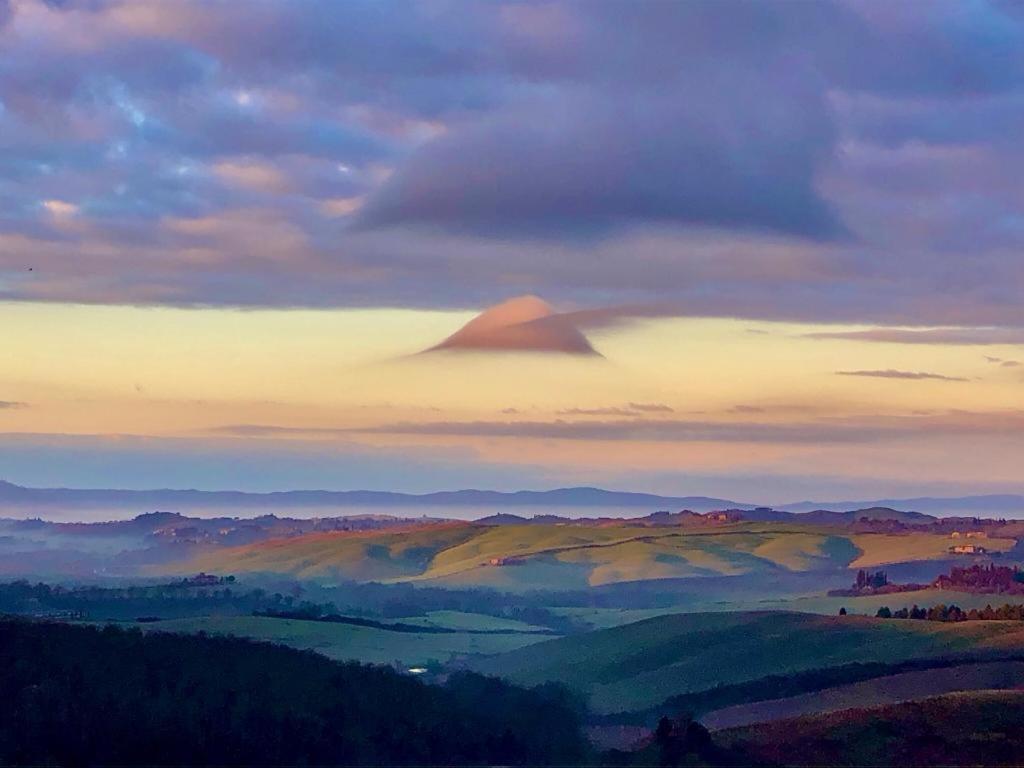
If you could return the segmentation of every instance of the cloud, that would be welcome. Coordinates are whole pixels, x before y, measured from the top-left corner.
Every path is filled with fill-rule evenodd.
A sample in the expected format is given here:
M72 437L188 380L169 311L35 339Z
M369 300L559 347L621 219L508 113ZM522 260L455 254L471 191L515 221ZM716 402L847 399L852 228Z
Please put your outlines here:
M969 379L958 377L952 377L935 373L903 371L891 369L871 370L837 371L836 375L905 380L934 380L952 382L965 382Z
M1021 365L1020 361L985 355L984 358L988 363L1006 368L1015 368Z
M674 409L664 404L658 403L635 403L631 402L624 406L617 406L597 408L570 408L557 411L555 415L582 416L633 416L642 414L661 413L673 413Z
M868 443L931 436L985 435L1019 437L1024 426L1024 411L978 412L950 411L915 415L823 419L803 422L727 422L673 419L669 420L621 419L602 421L476 421L398 422L369 427L301 428L254 424L225 425L214 430L217 434L250 437L286 437L350 438L354 435L396 435L471 438L519 438L551 440L704 443L826 444Z
M904 344L977 345L1011 345L1024 344L1024 328L954 328L924 329L877 328L863 331L819 332L804 334L804 338L821 339L835 339L857 341ZM995 362L995 359L989 358L989 362Z
M1008 3L905 2L896 7L849 2L777 3L718 0L672 3L554 0L547 3L294 3L272 0L245 7L230 3L0 0L0 112L5 150L0 157L0 299L182 305L479 307L518 293L537 293L564 307L661 307L654 313L946 328L1003 328L1001 343L1022 343L1024 259L1024 203L1019 196L1024 150L1017 139L1024 127L1024 17ZM165 222L232 222L207 234ZM61 202L72 215L55 215L43 202Z
M27 403L16 401L6 401L0 400L0 410L9 409L18 409L27 407Z
M670 413L674 412L674 408L662 403L645 403L629 402L628 407L633 411L648 413Z
M424 352L431 353L450 351L555 353L566 355L578 355L599 356L585 336L566 316L556 314L548 304L537 297L528 295L510 299L487 309L439 344Z
M857 429L823 424L819 425L740 424L694 421L649 421L638 419L622 419L611 421L521 421L429 422L425 423L405 422L362 428L298 428L250 424L228 425L215 429L217 434L251 437L307 436L336 437L365 434L414 435L446 437L496 437L600 441L707 442L781 442L785 443L846 442L872 439L878 434L876 429Z
M615 93L569 92L520 104L481 123L442 136L419 151L370 198L356 219L362 230L408 225L501 237L597 236L613 229L645 222L775 231L815 239L833 239L846 233L835 212L813 187L814 169L826 153L831 133L821 102L775 88L772 96L780 101L779 113L793 117L768 126L742 122L741 116L760 95L750 80L742 77L724 82L685 81L653 92L627 89ZM735 101L704 99L698 91L712 88L731 95ZM696 113L692 98L704 101L705 108ZM579 142L580 133L590 133L591 141Z
M743 404L733 406L730 410L730 412L740 414L753 414L762 413L766 410L762 407Z
M229 183L259 191L278 192L289 190L289 181L283 174L274 167L260 162L224 160L214 165L213 170L215 174Z
M632 409L617 407L606 407L602 408L573 408L563 409L556 411L556 415L581 416L627 416L636 413Z

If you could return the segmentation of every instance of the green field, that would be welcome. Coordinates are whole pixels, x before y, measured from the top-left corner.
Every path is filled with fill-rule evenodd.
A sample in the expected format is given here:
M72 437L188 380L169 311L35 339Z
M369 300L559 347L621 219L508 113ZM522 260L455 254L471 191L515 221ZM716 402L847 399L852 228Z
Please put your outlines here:
M187 633L206 632L212 634L232 635L279 643L300 649L314 650L331 658L377 664L394 664L405 667L422 666L432 661L446 663L456 658L482 654L494 654L510 651L548 638L542 635L518 634L422 633L400 632L335 623L262 617L204 617L163 621L142 625L145 630Z
M485 526L455 523L375 532L315 534L213 551L176 566L177 572L272 573L325 582L335 580L419 583L434 586L486 586L511 591L542 589L576 589L631 581L832 570L947 557L950 538L933 533L855 534L823 526L770 523L738 523L711 528L560 525ZM1004 551L1015 545L1014 539L986 539L990 551Z
M786 611L834 616L844 607L851 615L875 616L879 607L886 606L893 610L915 606L928 607L940 604L954 604L964 609L1024 602L1020 596L992 594L979 594L947 590L925 589L909 592L853 597L832 597L828 595L760 597L737 596L729 599L720 599L721 593L708 594L708 599L694 599L689 596L675 605L654 608L556 607L550 611L581 621L593 629L604 629L663 615L704 612L763 611Z
M457 611L442 610L429 612L422 617L406 617L401 619L401 623L461 630L485 631L531 632L547 631L546 627L537 626L516 620L482 614Z
M974 650L1024 647L1024 626L1015 622L973 622L968 625L918 621L880 620L854 616L840 617L793 613L747 612L666 615L616 627L545 642L473 663L474 669L507 677L517 683L532 685L551 680L562 682L586 697L597 713L641 710L658 705L670 696L779 674L864 661L894 662L914 658L926 658Z
M574 607L560 607L551 609L553 613L569 617L585 623L592 629L605 629L633 623L658 616L683 613L688 612L680 607L672 607L641 609Z
M201 571L286 574L296 578L326 581L337 579L360 581L384 581L411 578L422 573L438 553L473 536L478 530L469 524L423 526L401 531L319 533L208 552L181 565L176 570L182 573Z

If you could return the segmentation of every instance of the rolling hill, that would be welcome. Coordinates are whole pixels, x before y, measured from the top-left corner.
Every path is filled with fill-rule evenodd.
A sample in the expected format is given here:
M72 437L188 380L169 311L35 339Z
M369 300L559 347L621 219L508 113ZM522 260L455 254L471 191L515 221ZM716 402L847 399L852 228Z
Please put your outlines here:
M752 762L796 766L927 766L1018 765L1024 748L1024 691L980 691L943 695L911 702L804 717L715 733L717 742L738 749Z
M1024 687L1024 661L992 661L976 663L968 663L937 669L917 670L892 674L789 697L734 705L704 714L699 720L711 730L741 727L811 715L895 704L951 693L978 690L1003 690Z
M264 572L289 575L298 578L342 579L356 581L384 581L409 579L421 575L440 552L472 538L479 531L469 524L452 523L426 526L410 526L403 530L317 533L262 542L256 544L211 551L200 555L179 569L183 572L199 570L238 573Z
M140 625L147 631L193 634L201 632L211 635L242 637L275 643L302 650L312 650L336 660L409 667L424 666L432 662L447 663L454 657L494 654L509 651L545 639L544 635L523 633L488 634L469 632L432 633L398 632L380 628L337 623L252 616L230 617L224 616L176 619Z
M845 529L777 523L735 523L697 527L616 525L512 525L486 526L461 523L369 531L318 533L208 551L173 567L174 572L272 573L319 580L406 581L439 586L487 586L511 591L530 589L566 590L635 581L793 572L832 571L911 561L948 559L949 537L938 533L849 533ZM985 543L990 551L1007 551L1015 545L1015 539L989 538Z
M587 698L594 711L605 714L641 710L657 706L672 696L776 675L859 662L891 662L1024 647L1024 626L1016 622L974 622L967 624L886 620L850 616L842 617L780 612L738 612L665 615L608 629L547 641L477 662L474 668L530 686L554 679Z

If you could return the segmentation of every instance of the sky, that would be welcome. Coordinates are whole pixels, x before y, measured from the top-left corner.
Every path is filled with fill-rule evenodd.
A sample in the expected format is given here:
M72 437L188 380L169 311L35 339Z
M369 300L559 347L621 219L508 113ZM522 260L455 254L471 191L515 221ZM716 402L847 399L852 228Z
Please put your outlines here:
M467 487L510 489L588 485L759 502L1024 491L1024 252L1024 5L999 2L740 2L481 2L0 0L0 479L34 486L383 489L418 492ZM465 348L444 341L489 306L525 295L540 297L555 315Z

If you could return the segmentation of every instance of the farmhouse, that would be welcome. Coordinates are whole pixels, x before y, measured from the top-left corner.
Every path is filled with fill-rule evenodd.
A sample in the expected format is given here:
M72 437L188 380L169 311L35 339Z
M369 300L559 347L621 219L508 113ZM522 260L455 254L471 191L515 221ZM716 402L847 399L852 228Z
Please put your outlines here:
M523 559L519 557L491 557L484 564L488 566L498 567L516 565L522 564Z
M959 544L950 547L949 552L956 554L984 554L988 551L984 547L972 544Z

